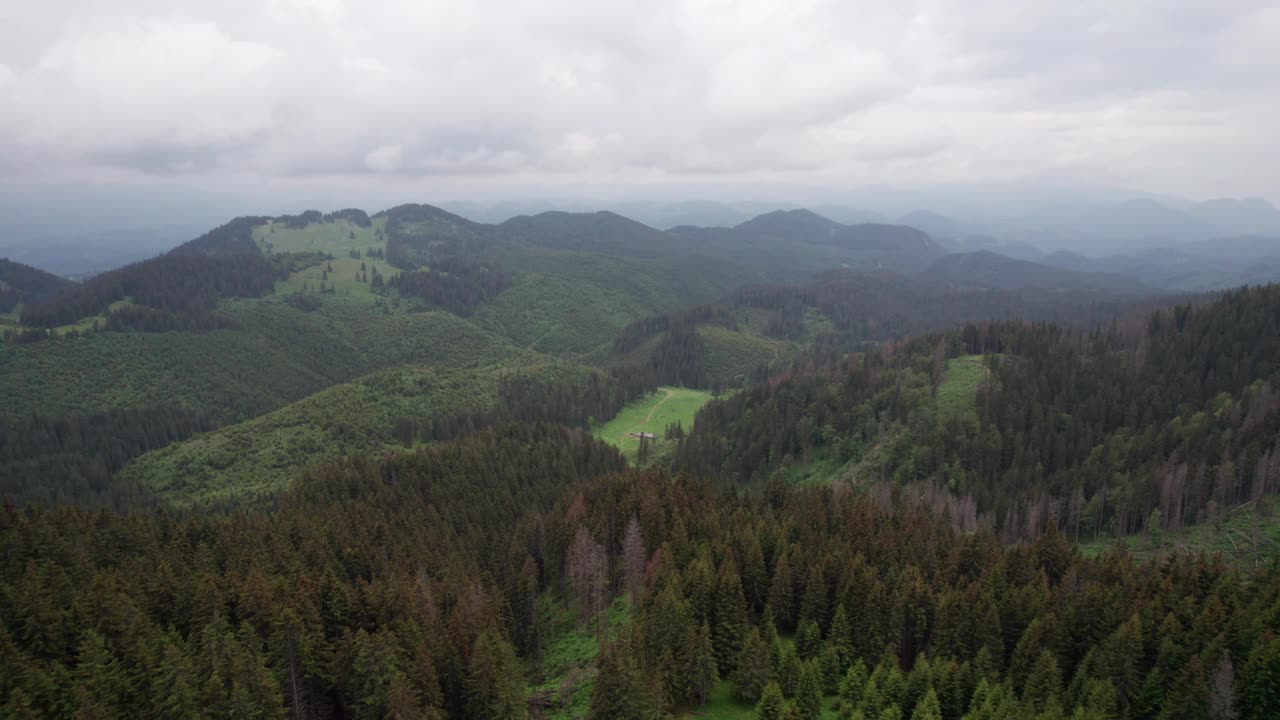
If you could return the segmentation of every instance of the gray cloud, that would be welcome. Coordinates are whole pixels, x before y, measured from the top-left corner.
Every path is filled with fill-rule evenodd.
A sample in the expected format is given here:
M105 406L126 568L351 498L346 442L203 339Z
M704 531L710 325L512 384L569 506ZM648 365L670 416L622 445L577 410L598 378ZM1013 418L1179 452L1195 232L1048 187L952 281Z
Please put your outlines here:
M701 177L752 179L802 178L807 183L891 183L1015 182L1021 177L1079 177L1195 196L1280 193L1273 128L1279 124L1280 11L1261 2L1188 0L975 2L862 3L845 0L649 0L514 2L295 0L195 0L190 2L55 0L12 9L0 23L0 172L11 178L53 173L72 178L107 173L277 179L382 177L400 183L439 176L500 185L514 182L695 182Z

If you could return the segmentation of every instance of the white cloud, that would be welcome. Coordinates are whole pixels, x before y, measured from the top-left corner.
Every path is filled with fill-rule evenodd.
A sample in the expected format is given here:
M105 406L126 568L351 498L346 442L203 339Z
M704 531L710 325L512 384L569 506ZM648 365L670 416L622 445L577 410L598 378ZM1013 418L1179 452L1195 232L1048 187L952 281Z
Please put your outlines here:
M53 1L15 9L0 30L0 164L6 174L113 169L140 173L279 178L373 175L555 178L587 185L630 177L695 182L699 176L812 177L817 182L908 184L996 180L1064 172L1196 195L1279 193L1271 128L1280 123L1280 104L1271 85L1280 73L1279 14L1261 0L1110 2L1103 0L957 3L929 0L890 4L833 0L627 0L465 3L458 0L347 2L340 0L188 0Z

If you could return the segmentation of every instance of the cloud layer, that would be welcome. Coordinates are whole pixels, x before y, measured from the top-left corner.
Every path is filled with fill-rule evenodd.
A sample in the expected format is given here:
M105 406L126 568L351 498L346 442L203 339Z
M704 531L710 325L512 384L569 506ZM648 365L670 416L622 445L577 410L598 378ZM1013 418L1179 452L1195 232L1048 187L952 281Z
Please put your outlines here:
M193 2L57 0L13 9L0 23L0 174L10 177L114 171L153 176L468 178L524 178L574 182L799 178L812 183L898 184L1000 182L1039 177L1117 183L1198 196L1280 193L1273 127L1280 126L1280 11L1261 2L1188 2L1184 0L862 3L845 0L697 0L493 2L296 0Z

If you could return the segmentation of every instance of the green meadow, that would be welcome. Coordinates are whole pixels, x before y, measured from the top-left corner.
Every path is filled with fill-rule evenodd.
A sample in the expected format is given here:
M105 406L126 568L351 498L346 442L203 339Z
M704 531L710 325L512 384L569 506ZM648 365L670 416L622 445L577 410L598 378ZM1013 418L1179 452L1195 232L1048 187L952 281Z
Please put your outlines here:
M661 387L654 393L623 408L614 419L591 428L594 434L620 449L631 463L638 463L640 440L629 433L651 433L655 435L647 461L651 461L672 450L673 442L665 439L664 434L668 425L678 423L687 431L691 430L695 413L712 398L711 392L677 387Z

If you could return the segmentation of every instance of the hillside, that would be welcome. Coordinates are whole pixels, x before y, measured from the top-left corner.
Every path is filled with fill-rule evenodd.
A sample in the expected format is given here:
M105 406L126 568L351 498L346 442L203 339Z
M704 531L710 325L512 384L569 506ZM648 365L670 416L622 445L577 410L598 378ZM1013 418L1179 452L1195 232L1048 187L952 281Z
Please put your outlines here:
M71 281L31 266L7 259L0 258L0 318L15 320L23 303L37 303L55 295L71 286Z
M1089 272L1078 272L1031 261L1015 259L987 250L947 255L931 263L922 273L922 278L930 282L937 282L951 288L981 290L989 289L1012 290L1027 288L1107 294L1146 294L1151 292L1134 279L1113 273Z
M512 405L519 403L504 386L527 379L550 384L559 392L586 387L588 378L597 372L581 366L551 365L534 358L475 368L407 366L386 369L323 390L299 401L247 421L193 437L135 458L119 475L120 481L143 485L174 506L248 503L279 491L308 467L351 455L371 456L412 446L417 441L434 439L456 421L471 424L471 417L500 414L500 401Z

